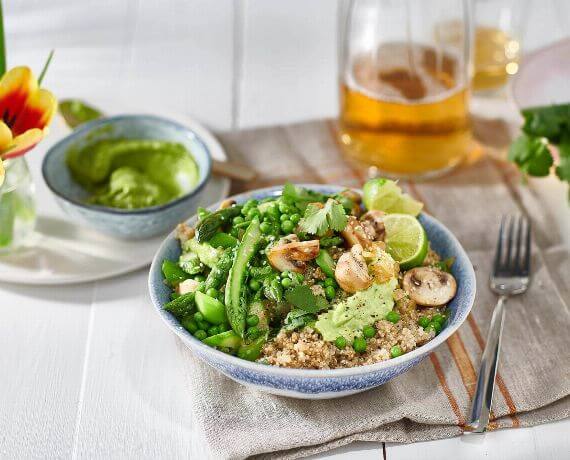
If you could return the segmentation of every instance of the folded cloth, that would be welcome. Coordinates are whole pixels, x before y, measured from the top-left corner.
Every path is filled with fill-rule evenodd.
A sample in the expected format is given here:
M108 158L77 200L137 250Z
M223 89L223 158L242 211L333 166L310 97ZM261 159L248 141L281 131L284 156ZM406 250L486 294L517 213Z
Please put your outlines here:
M460 329L424 361L381 387L349 397L331 400L298 400L264 394L235 383L193 357L191 352L181 345L186 359L195 426L201 436L204 452L217 459L237 459L251 456L263 458L297 458L320 452L358 440L368 441L415 442L456 436L462 433L475 389L477 371L496 299L487 286L500 216L506 213L526 212L532 217L536 246L533 253L532 283L527 293L510 299L507 305L505 326L490 429L513 428L538 424L570 417L570 256L555 225L551 225L550 207L540 202L540 195L519 185L520 179L507 168L487 159L482 160L436 181L419 184L403 181L400 185L426 205L424 209L442 221L461 241L475 266L478 283L476 301L471 314ZM331 123L317 121L282 127L265 128L222 135L222 142L234 159L254 167L259 172L259 181L246 184L248 188L279 184L285 181L341 183L348 186L360 186L367 177L345 163L335 141L334 127Z
M495 300L487 285L490 251L473 251L469 254L478 272L478 296L471 315L458 332L417 366L381 387L348 397L331 400L299 400L265 394L234 382L192 356L190 350L185 350L196 429L201 432L205 450L215 459L237 459L255 456L262 458L297 458L323 451L358 440L370 441L413 442L451 437L462 434L475 386L477 370ZM524 295L512 298L508 303L496 395L493 406L494 417L489 429L529 426L570 417L570 315L566 286L557 288L541 253L535 253L533 287ZM557 273L570 273L570 258L566 250L548 253Z

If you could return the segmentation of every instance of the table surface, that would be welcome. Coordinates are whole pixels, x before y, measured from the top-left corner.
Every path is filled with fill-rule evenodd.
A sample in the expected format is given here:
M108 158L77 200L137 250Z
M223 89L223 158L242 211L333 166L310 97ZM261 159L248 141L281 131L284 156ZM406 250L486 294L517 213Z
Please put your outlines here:
M218 130L286 123L303 119L335 116L336 110L336 28L339 8L337 2L326 0L275 2L256 0L164 0L160 2L56 0L52 2L5 2L10 63L29 63L38 69L50 48L56 47L56 57L44 83L61 97L84 96L104 107L105 103L136 100L189 114ZM72 286L36 287L0 284L0 372L0 458L204 458L192 422L181 356L175 338L160 322L151 308L146 286L146 269L111 280ZM376 458L402 459L437 458L557 459L570 452L570 420L540 426L409 445L357 443L323 454L317 458L353 459ZM551 0L531 4L532 27L527 27L527 48L533 48L565 36L570 17L566 2ZM553 206L549 214L562 216L560 233L570 221L564 201L552 199L561 191L555 182L548 179L532 192ZM55 203L42 184L38 170L45 144L29 156L39 190L40 211L54 209ZM474 107L489 116L515 116L507 102L476 101Z

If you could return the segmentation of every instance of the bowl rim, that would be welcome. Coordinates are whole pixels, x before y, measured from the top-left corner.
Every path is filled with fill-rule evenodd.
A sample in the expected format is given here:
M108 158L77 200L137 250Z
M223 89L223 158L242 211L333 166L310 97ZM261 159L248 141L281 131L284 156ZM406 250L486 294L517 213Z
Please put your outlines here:
M440 228L457 251L456 256L460 256L469 263L466 265L468 277L471 281L472 290L467 292L467 300L468 306L458 318L456 324L451 327L444 328L440 334L425 344L399 357L377 363L347 368L327 369L305 369L280 367L248 361L222 352L203 343L183 328L174 316L162 308L156 292L153 286L153 275L160 267L163 259L159 259L165 248L175 236L175 229L163 240L155 254L149 271L148 286L150 297L156 312L172 331L186 344L207 354L211 354L226 364L265 374L270 374L277 377L337 378L367 374L389 369L424 357L447 340L465 321L473 307L476 293L476 278L473 266L466 252L456 237L449 229L433 216L422 212L422 216ZM282 189L283 185L255 189L228 197L237 201L242 201L258 194L275 194ZM295 184L315 190L328 191L339 191L349 188L360 191L360 189L329 184ZM220 202L207 207L216 208ZM194 219L197 215L193 215L187 221Z
M94 120L81 125L49 148L44 156L41 169L43 179L50 191L63 200L77 206L93 211L122 215L138 215L159 212L179 204L196 195L204 188L211 178L213 160L209 147L194 130L168 118L160 116L147 114L122 114ZM48 178L46 170L48 159L57 149L65 148L77 138L87 134L92 130L101 126L123 121L124 120L143 120L161 123L171 127L178 131L182 131L191 136L201 145L206 154L206 168L197 185L187 193L169 202L159 205L130 210L90 204L67 197L54 187ZM188 152L193 156L193 152Z

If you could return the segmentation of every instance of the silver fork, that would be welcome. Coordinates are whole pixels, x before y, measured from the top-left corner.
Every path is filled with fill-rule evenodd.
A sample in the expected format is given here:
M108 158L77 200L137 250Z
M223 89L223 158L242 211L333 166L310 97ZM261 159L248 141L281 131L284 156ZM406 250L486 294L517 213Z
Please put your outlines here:
M466 427L466 432L485 433L489 421L499 357L506 301L511 296L523 293L527 290L530 280L531 242L531 228L529 220L525 217L504 216L501 223L492 274L490 278L490 289L499 296L496 306L493 312L486 345L483 354L478 376L476 389L472 404L469 421Z

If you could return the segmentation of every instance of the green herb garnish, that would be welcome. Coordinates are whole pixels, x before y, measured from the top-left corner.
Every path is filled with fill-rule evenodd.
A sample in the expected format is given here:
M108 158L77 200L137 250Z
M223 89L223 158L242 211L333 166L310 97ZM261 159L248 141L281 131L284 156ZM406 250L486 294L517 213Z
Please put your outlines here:
M521 112L525 120L522 128L523 134L516 139L512 144L509 151L509 160L515 163L523 173L536 177L543 177L548 175L554 162L553 158L547 144L551 144L558 147L560 159L555 171L560 180L570 183L570 104L564 104L526 109Z
M327 307L328 303L324 297L322 296L315 295L309 287L305 285L298 285L286 291L285 296L286 300L297 308L309 313L315 313Z
M299 225L301 230L311 234L322 236L330 230L337 231L342 231L345 227L347 223L347 217L344 209L342 205L333 199L328 199L324 206L312 203L308 205L303 218Z

